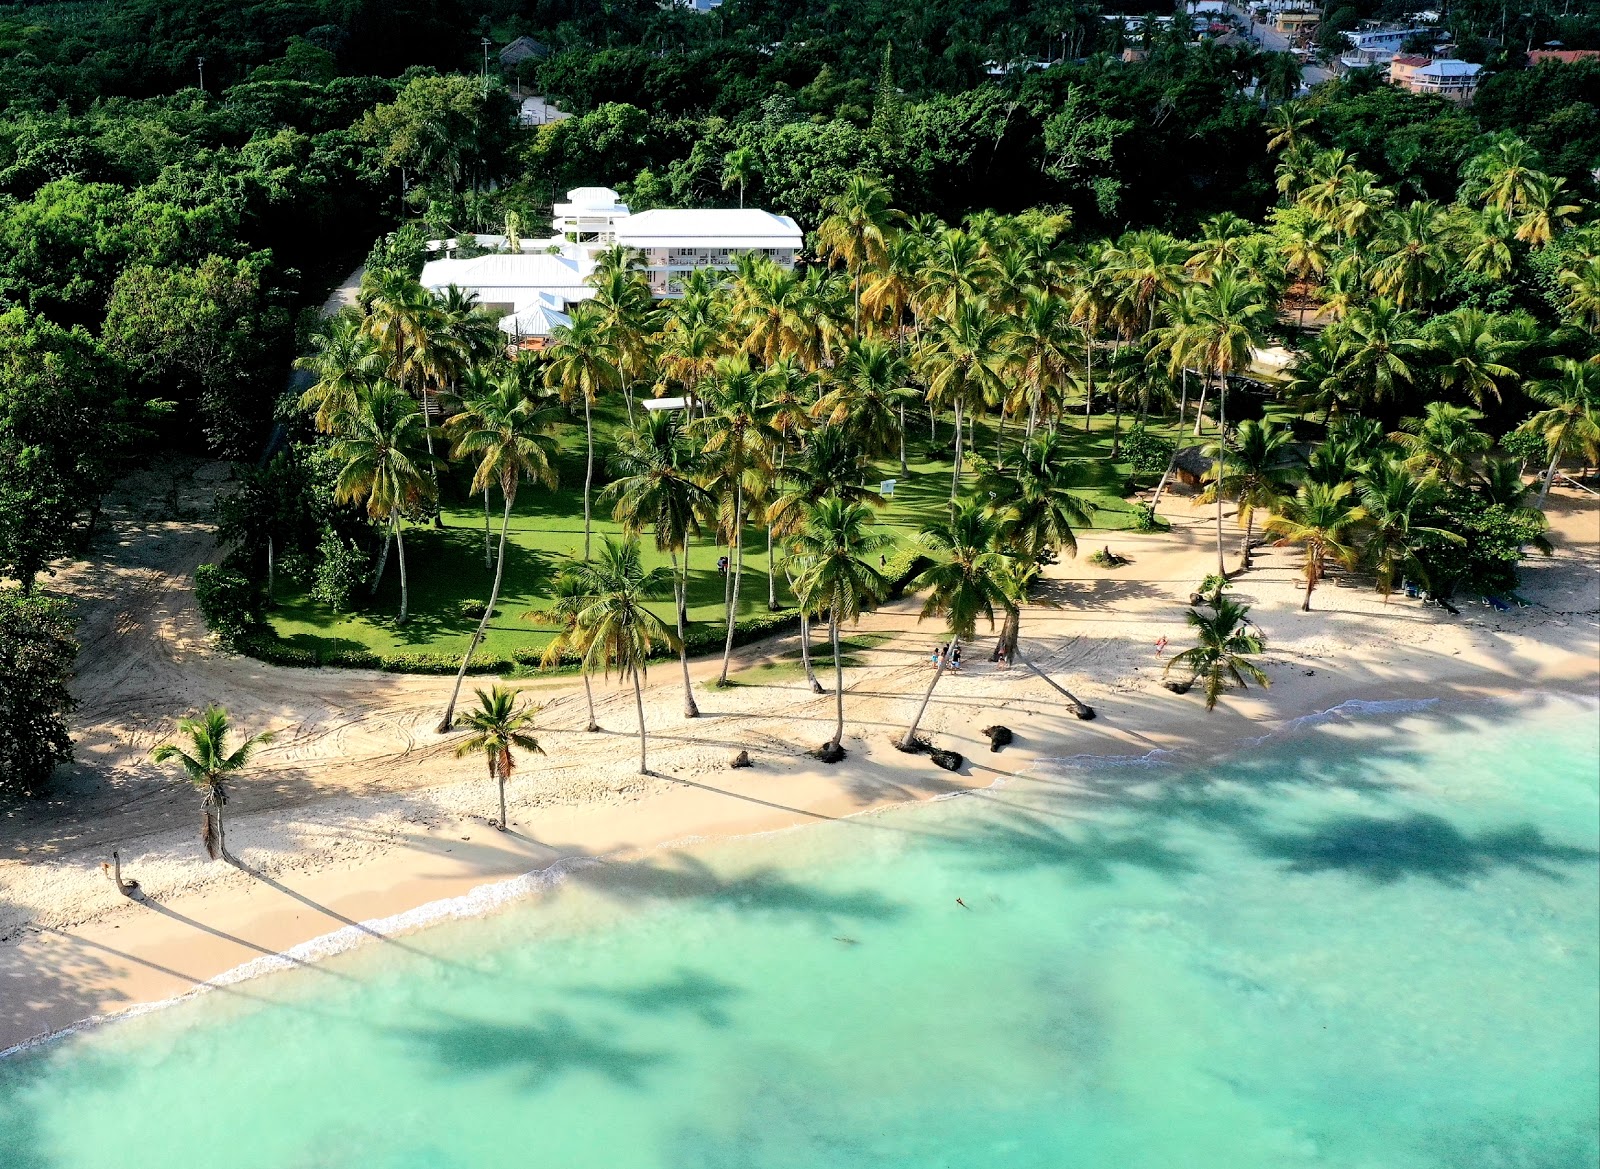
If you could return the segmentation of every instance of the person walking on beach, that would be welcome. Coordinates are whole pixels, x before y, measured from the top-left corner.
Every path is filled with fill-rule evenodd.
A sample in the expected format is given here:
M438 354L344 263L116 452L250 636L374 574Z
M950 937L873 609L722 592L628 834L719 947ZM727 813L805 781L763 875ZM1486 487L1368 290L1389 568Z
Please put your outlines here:
M1156 640L1155 645L1156 656L1160 658L1164 656L1164 652L1168 644L1168 639L1164 634Z

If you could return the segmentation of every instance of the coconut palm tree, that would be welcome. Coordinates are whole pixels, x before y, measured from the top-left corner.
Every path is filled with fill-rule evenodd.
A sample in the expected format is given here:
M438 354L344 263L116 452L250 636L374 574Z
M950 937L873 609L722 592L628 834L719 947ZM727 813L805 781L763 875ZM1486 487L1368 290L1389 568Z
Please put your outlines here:
M887 259L887 242L900 215L892 206L888 187L879 179L857 173L849 179L844 188L829 204L829 213L817 227L817 238L821 255L831 264L842 265L850 275L854 305L855 330L859 335L861 328L862 276L869 269L882 269Z
M1023 444L1017 463L1003 471L989 469L980 482L979 495L987 500L990 511L1000 518L1005 546L1016 555L1033 560L1064 551L1075 556L1077 548L1075 530L1093 524L1092 506L1074 491L1078 477L1078 463L1071 455L1066 437L1057 431L1041 430Z
M882 456L898 449L902 477L907 473L905 438L905 409L921 399L917 390L909 385L910 367L893 347L872 337L849 342L839 363L826 373L825 391L812 408L812 417L826 425L839 426L871 456Z
M530 732L540 708L531 704L518 707L514 691L495 684L490 693L477 688L478 708L465 713L462 720L472 733L456 747L456 758L462 758L474 754L483 754L491 778L496 782L499 802L499 818L494 827L503 832L508 829L505 784L515 769L515 751L544 754L541 744Z
M936 520L922 529L921 543L934 563L917 577L911 587L929 590L919 617L944 616L950 636L917 712L901 742L902 749L912 750L918 728L934 691L961 639L973 637L978 617L986 617L992 629L996 607L1004 608L1008 596L1004 577L1006 557L1001 551L1004 530L1000 519L977 501L966 501L946 520Z
M954 321L963 304L983 295L993 268L993 261L978 236L958 228L944 228L934 234L925 247L914 305L920 324L933 316Z
M1430 353L1430 345L1420 333L1415 320L1392 301L1381 298L1353 312L1340 325L1338 337L1345 368L1343 381L1356 392L1355 403L1358 408L1369 408L1413 384L1422 361Z
M697 481L706 473L706 460L696 445L689 441L682 422L669 412L648 413L633 430L624 435L610 464L614 480L602 492L601 501L614 503L612 515L630 536L651 528L656 548L671 555L677 631L684 688L684 717L698 718L699 710L692 689L687 661L686 614L690 568L689 553L691 539L702 531L702 520L714 514L716 498Z
M995 313L981 300L963 300L952 317L941 316L931 321L919 345L917 360L926 380L928 400L936 407L947 407L953 410L955 422L955 446L951 486L952 507L959 489L964 439L963 421L965 416L975 416L986 406L999 402L1008 392L1006 377L1012 362L1009 325L1005 318Z
M1309 481L1302 485L1296 495L1283 501L1280 512L1267 521L1266 532L1279 537L1278 545L1300 544L1305 550L1304 575L1307 584L1300 610L1309 612L1311 594L1332 563L1348 568L1355 564L1359 554L1353 538L1355 530L1365 517L1365 510L1351 501L1355 484L1344 482L1332 485Z
M1207 446L1205 454L1213 460L1213 470L1209 484L1195 502L1202 504L1213 502L1218 491L1236 502L1238 523L1244 530L1241 547L1240 572L1250 569L1255 515L1258 510L1274 511L1293 490L1293 480L1301 463L1293 445L1293 437L1288 428L1269 420L1247 420L1239 424L1231 448L1219 442Z
M1502 211L1517 211L1526 203L1531 186L1543 174L1537 168L1538 158L1536 153L1524 140L1506 135L1469 161L1465 169L1465 182L1462 193L1463 198L1479 200Z
M431 474L433 461L423 448L427 428L416 402L392 383L384 381L358 395L355 408L342 419L340 436L332 445L333 458L341 465L335 481L335 498L340 502L365 502L369 517L388 524L398 555L401 586L401 602L396 624L404 624L408 618L409 590L401 517L431 499L437 487Z
M1462 392L1481 408L1490 400L1501 401L1503 385L1513 384L1517 377L1516 370L1507 363L1522 346L1505 336L1502 319L1477 308L1461 308L1434 318L1424 330L1430 346L1433 371L1442 390Z
M1072 380L1072 348L1077 342L1077 328L1072 324L1070 304L1063 298L1036 288L1027 288L1014 316L1009 346L1017 382L1026 389L1027 401L1026 437L1031 437L1041 421L1056 423L1064 412L1066 391Z
M365 328L361 317L353 311L346 310L324 322L311 338L311 354L296 360L296 367L314 374L316 380L302 395L299 403L302 409L314 411L315 426L320 432L331 433L337 428L339 418L353 410L360 393L370 388L382 374L385 362L377 343Z
M1422 523L1424 512L1444 494L1433 476L1419 477L1401 462L1390 458L1376 461L1360 478L1358 490L1368 530L1363 549L1377 576L1377 587L1387 603L1398 577L1408 575L1425 586L1430 583L1419 552L1430 537L1464 545L1465 539L1456 533Z
M883 259L877 267L868 269L864 274L859 303L866 314L867 332L874 333L883 330L898 346L918 282L918 275L924 263L923 238L909 230L901 230L890 235L885 244Z
M798 274L766 258L747 253L738 257L734 287L734 309L731 326L739 341L735 346L769 364L800 353L814 324L808 317L808 307Z
M579 627L578 618L588 600L585 583L570 566L557 574L552 589L550 608L532 613L531 618L543 624L556 624L560 631L546 645L541 657L541 667L547 669L557 666L567 658L576 658L585 691L587 715L586 733L595 733L601 730L596 717L592 689L590 663L587 655L589 631Z
M623 392L630 425L633 421L633 384L644 376L651 356L651 337L656 326L657 313L649 284L641 270L629 265L629 260L638 254L628 249L619 264L597 269L587 280L594 288L594 297L583 303L594 305L600 318L599 337L611 356Z
M1581 204L1565 202L1571 195L1565 190L1566 182L1565 178L1540 175L1530 186L1517 219L1516 238L1534 248L1543 248L1569 226L1582 210Z
M1212 612L1204 613L1194 607L1187 611L1187 623L1195 631L1196 645L1174 655L1167 663L1165 671L1170 673L1175 666L1190 670L1189 684L1204 678L1206 710L1213 710L1223 691L1232 685L1246 690L1250 681L1265 687L1270 685L1269 677L1250 659L1265 651L1265 639L1248 621L1249 607L1218 594L1209 602Z
M1434 203L1419 200L1403 211L1390 212L1384 219L1382 232L1370 244L1370 252L1378 258L1371 272L1371 281L1374 292L1393 301L1401 309L1414 308L1435 296L1443 285L1450 266L1450 257L1444 242L1448 223Z
M1480 211L1462 207L1455 211L1455 247L1461 258L1462 265L1467 271L1496 280L1505 280L1514 269L1516 257L1513 245L1516 237L1516 223L1505 210L1488 205Z
M1287 151L1296 148L1304 139L1304 133L1314 125L1314 119L1307 114L1304 103L1293 100L1288 100L1268 111L1265 120L1269 140L1267 146L1269 152Z
M188 749L169 743L156 748L151 757L156 764L177 760L186 777L202 794L202 841L210 859L233 860L227 850L224 825L224 810L229 798L228 786L243 770L258 748L272 741L272 733L265 732L247 738L236 748L230 751L228 741L233 727L226 708L214 704L206 707L199 718L178 719L178 733L187 740Z
M823 753L831 761L841 757L841 743L844 726L843 679L839 629L843 621L857 622L862 611L875 605L887 593L888 583L869 559L893 546L893 538L869 530L874 521L870 506L830 495L808 509L803 529L790 540L793 553L804 567L796 586L802 605L813 616L827 613L835 676L835 731Z
M1526 385L1527 394L1547 407L1525 420L1520 429L1541 435L1551 456L1535 506L1542 512L1559 463L1564 456L1582 451L1591 459L1600 460L1600 365L1569 358L1556 358L1550 364L1553 375Z
M640 743L639 774L648 774L646 728L642 698L642 684L650 655L659 646L677 648L677 639L646 604L659 598L671 581L664 568L644 570L637 538L618 541L606 536L597 558L575 566L573 571L585 599L575 621L586 643L585 666L590 669L599 664L608 677L613 668L633 683Z
M1558 281L1565 293L1564 313L1568 319L1577 323L1593 334L1600 333L1600 256L1576 257L1568 266L1562 267L1557 274Z
M1493 446L1493 440L1476 426L1484 416L1472 408L1435 401L1426 404L1423 417L1405 419L1400 430L1390 438L1411 456L1410 465L1419 474L1434 472L1447 481L1464 481L1469 475L1473 460Z
M445 431L453 442L453 457L477 459L470 491L486 493L494 485L502 492L503 508L493 582L487 605L463 656L438 732L450 731L460 690L474 653L492 620L502 584L511 512L520 486L530 480L555 489L557 444L549 432L555 420L551 411L529 396L516 372L508 372L464 400L460 411L445 422Z
M593 406L600 396L618 387L623 380L618 365L620 357L608 336L605 311L588 300L573 307L570 325L558 325L552 331L548 365L545 372L546 384L558 391L566 404L582 401L586 434L586 466L583 496L584 516L584 560L589 558L591 547L591 498L594 464Z
M744 208L746 187L757 179L760 175L759 163L753 150L747 147L741 147L728 152L724 157L724 165L721 178L723 190L727 190L737 186L739 193L739 208Z
M726 686L743 576L744 529L748 521L747 499L762 496L773 472L773 453L781 438L771 421L770 403L760 377L743 355L718 360L708 396L709 415L690 424L690 434L708 459L713 491L719 496L719 521L728 538L733 567L726 603L726 637L719 686Z

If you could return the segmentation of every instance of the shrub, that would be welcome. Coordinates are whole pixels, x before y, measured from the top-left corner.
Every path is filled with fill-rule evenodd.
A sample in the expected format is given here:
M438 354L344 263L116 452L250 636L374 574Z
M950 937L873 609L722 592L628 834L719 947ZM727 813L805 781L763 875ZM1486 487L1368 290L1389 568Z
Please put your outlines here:
M1142 423L1136 423L1125 437L1123 449L1132 467L1135 478L1140 475L1160 475L1166 468L1177 445L1170 440L1150 434Z
M194 589L197 603L209 629L216 634L223 649L242 652L241 645L246 637L260 628L262 596L259 585L236 570L215 564L202 564L196 569Z
M342 538L330 528L325 530L317 550L317 563L313 573L313 586L310 592L311 597L337 612L348 610L356 590L364 581L367 569L367 558L353 543Z

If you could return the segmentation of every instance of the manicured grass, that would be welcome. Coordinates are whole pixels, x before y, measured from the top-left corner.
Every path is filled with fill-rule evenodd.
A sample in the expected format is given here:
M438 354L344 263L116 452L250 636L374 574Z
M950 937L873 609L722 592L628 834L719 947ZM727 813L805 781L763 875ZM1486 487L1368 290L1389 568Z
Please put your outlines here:
M730 674L730 678L741 684L752 685L789 680L804 675L804 665L798 645L795 649L746 669ZM864 660L860 655L861 651L873 648L890 640L891 635L886 633L860 632L846 633L841 629L840 643L842 664L846 667L860 666ZM832 651L826 624L812 628L812 647L813 669L821 675L832 671Z
M478 621L461 613L463 602L486 601L492 584L493 566L485 567L483 504L467 500L465 469L453 469L442 485L444 528L408 527L405 532L411 615L404 627L393 624L399 605L398 563L393 554L376 597L361 592L354 612L336 613L291 588L281 587L270 623L290 646L324 653L361 648L383 654L422 652L464 652ZM513 510L504 583L481 650L488 658L547 643L556 629L540 615L549 606L551 586L564 564L582 555L583 427L570 426L561 435L560 488L523 487ZM951 463L928 458L927 430L911 434L909 474L901 477L897 462L881 462L878 478L895 478L899 485L878 521L900 548L914 541L922 526L942 513L949 499ZM1131 525L1136 510L1121 497L1130 470L1126 462L1110 462L1111 419L1097 417L1086 434L1080 418L1064 427L1080 465L1084 496L1096 506L1096 528L1117 530ZM722 622L724 585L715 563L728 549L703 537L690 548L689 620L695 623ZM748 528L740 616L767 612L769 585L765 530ZM597 498L609 433L622 419L609 415L597 429ZM606 536L621 537L621 527L597 504L593 526L595 546ZM980 423L975 439L986 457L994 456L994 426ZM642 542L647 566L667 565L670 557L656 552L647 534ZM774 594L780 607L794 602L780 571ZM670 594L656 611L671 621ZM946 419L940 423L940 441L948 441L951 427ZM499 514L497 498L490 524L498 535ZM1007 428L1008 446L1021 437L1015 428ZM1171 426L1151 428L1170 435Z

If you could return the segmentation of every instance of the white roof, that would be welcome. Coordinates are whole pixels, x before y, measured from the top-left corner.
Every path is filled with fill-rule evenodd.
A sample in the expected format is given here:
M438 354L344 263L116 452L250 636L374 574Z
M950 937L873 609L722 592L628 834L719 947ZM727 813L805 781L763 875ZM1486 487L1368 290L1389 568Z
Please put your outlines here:
M629 210L626 204L621 203L617 192L609 188L597 187L580 187L567 192L567 202L554 204L554 211L557 216L569 216L584 213L610 213L626 215Z
M793 219L762 210L748 209L654 209L640 212L617 222L615 229L617 241L632 248L722 246L736 250L754 248L800 248L803 234Z
M572 317L548 306L541 300L521 308L516 312L499 319L498 326L501 332L518 337L549 337L556 326L571 326Z
M517 306L533 302L540 292L549 292L567 301L587 299L593 292L584 282L594 267L592 261L540 252L517 254L493 254L467 259L446 259L430 261L423 267L420 282L431 291L440 292L451 285L476 292L484 303L510 303Z
M1464 77L1476 75L1482 68L1480 64L1451 59L1437 59L1428 64L1417 69L1413 75L1440 77Z

